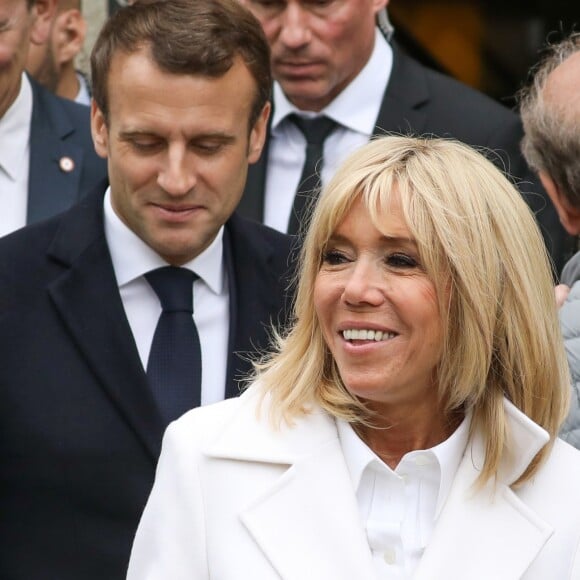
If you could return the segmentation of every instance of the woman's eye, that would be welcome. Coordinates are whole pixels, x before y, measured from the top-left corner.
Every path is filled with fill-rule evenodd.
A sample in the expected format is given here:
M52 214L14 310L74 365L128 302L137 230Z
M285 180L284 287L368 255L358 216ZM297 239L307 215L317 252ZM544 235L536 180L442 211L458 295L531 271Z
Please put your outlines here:
M337 250L329 250L324 252L322 258L322 262L329 265L335 265L342 264L348 261L348 260L345 254Z
M396 268L413 268L418 266L418 263L416 259L408 255L400 253L395 253L387 256L386 261L389 266Z

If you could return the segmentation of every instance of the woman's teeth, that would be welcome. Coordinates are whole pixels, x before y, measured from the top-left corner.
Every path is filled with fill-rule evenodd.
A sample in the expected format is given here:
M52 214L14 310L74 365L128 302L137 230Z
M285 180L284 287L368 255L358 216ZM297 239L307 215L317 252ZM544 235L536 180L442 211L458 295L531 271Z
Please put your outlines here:
M385 332L373 330L357 329L348 329L343 331L342 332L343 338L348 341L355 340L365 340L384 341L395 337L397 335L394 333Z

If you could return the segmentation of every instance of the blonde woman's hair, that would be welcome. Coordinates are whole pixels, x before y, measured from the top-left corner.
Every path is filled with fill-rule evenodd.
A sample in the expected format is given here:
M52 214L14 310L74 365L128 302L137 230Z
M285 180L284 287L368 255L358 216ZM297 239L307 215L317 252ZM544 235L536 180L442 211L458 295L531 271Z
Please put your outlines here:
M497 473L508 434L503 402L504 396L551 435L552 442L565 416L568 402L569 374L558 322L548 254L531 211L513 186L489 160L468 146L449 140L391 136L375 139L349 157L323 192L315 210L302 250L294 312L295 324L285 336L277 336L277 351L257 365L258 383L271 400L270 417L274 424L290 423L316 403L332 415L354 423L372 423L372 418L362 402L347 391L323 338L313 303L313 290L327 242L356 200L361 198L379 232L382 218L388 211L393 191L400 196L403 216L417 245L421 263L436 287L445 338L435 386L446 413L472 409L472 429L481 429L486 439L486 457L479 480L482 484ZM530 479L552 443L543 448L517 483Z

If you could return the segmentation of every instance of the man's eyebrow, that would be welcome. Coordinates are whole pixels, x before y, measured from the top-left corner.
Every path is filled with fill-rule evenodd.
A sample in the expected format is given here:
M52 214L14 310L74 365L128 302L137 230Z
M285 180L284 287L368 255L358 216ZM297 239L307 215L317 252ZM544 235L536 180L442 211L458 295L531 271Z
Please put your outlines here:
M191 142L207 140L212 140L222 142L230 142L235 140L235 136L229 133L218 131L214 132L203 132L193 136L188 139ZM138 137L151 137L163 139L165 138L153 130L141 129L129 129L120 131L119 136L123 139L128 139Z
M124 130L119 133L120 138L125 139L142 136L149 137L155 137L157 136L154 132L146 130Z
M196 135L190 138L190 142L191 141L214 140L224 142L230 142L235 140L235 135L228 133L219 131L211 132L203 132Z
M14 23L16 18L14 17L2 17L4 18L0 18L0 31L4 31L10 29L11 27Z

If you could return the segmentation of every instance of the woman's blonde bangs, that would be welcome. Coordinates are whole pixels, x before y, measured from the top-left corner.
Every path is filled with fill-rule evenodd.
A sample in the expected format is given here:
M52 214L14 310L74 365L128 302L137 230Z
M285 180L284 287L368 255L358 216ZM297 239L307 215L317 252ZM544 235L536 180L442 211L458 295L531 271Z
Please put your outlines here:
M261 384L271 397L274 421L291 420L316 403L332 415L354 422L372 421L363 404L345 389L320 331L313 302L313 290L326 244L357 199L361 198L378 230L382 231L382 221L397 194L408 227L416 242L422 265L436 286L445 335L438 375L439 396L450 413L459 408L473 410L472 429L481 428L487 435L487 455L480 479L482 483L498 472L508 435L503 407L504 396L555 437L566 414L569 385L568 369L558 323L548 254L532 214L516 189L487 158L467 146L453 141L390 136L378 138L350 155L321 194L302 248L295 306L295 326L285 337L278 337L277 351L257 368ZM529 479L549 449L547 445L521 480Z

